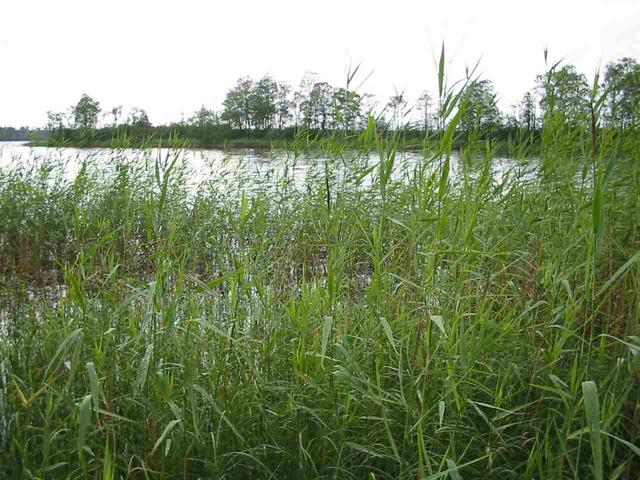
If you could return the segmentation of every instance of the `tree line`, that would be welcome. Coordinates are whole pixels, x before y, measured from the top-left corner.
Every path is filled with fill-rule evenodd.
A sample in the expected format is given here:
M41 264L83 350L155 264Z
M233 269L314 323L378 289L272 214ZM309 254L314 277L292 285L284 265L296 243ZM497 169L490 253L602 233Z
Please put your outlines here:
M26 127L21 127L17 128L13 127L0 127L0 141L30 141L34 140L39 141L48 139L48 132L43 129L33 129Z
M53 135L69 130L91 131L97 129L101 117L105 128L115 128L121 126L127 126L139 128L151 128L152 126L147 113L144 109L136 107L129 108L128 112L124 112L122 105L117 105L106 111L103 111L99 101L94 99L87 94L83 94L77 103L69 108L67 112L61 111L48 111L46 129Z
M322 132L355 132L364 128L370 115L375 114L381 128L419 132L433 132L444 128L441 100L426 90L413 100L403 92L396 92L386 101L380 102L373 96L350 86L336 87L320 79L316 73L306 73L295 90L285 82L279 81L268 75L256 80L249 77L242 77L229 89L218 111L203 106L188 118L163 126L153 127L146 110L134 107L125 112L120 104L104 111L98 101L85 94L66 112L47 112L47 130L51 137L97 136L107 138L114 130L138 133L175 131L194 139L200 144L222 141L226 138L259 136L286 137L301 129ZM553 117L577 126L587 126L594 121L594 108L599 109L598 121L606 128L625 129L640 126L640 65L635 59L626 57L605 65L602 77L598 76L591 82L571 64L555 65L536 77L534 87L506 112L500 110L495 85L489 80L469 80L465 101L465 109L459 124L459 131L489 136L519 129L539 131L546 119Z
M626 57L606 64L603 77L591 82L573 65L554 65L547 72L536 77L534 87L523 95L522 99L507 112L500 111L495 85L489 80L471 81L467 90L466 107L460 122L461 130L490 132L503 128L523 128L534 131L542 127L545 116L559 114L568 122L576 124L588 122L592 114L594 88L606 100L601 104L603 124L611 128L624 129L640 125L640 64L634 59ZM306 74L294 92L289 85L266 76L257 81L243 76L227 94L220 115L211 115L212 119L228 122L233 128L261 130L291 126L314 130L357 130L365 126L367 117L376 109L381 110L371 95L359 93L347 88L338 88L317 79L316 74ZM427 131L441 129L440 107L429 92L425 90L413 102L402 92L396 92L382 105L381 124L390 129L407 128Z

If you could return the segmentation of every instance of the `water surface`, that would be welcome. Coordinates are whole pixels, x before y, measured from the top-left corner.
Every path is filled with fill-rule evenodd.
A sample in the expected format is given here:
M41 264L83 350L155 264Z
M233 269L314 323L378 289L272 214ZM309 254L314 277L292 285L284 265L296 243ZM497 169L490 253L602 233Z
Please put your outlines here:
M302 188L313 178L330 173L333 180L353 181L356 176L365 185L378 173L374 167L367 176L363 174L380 163L380 156L374 152L366 154L353 150L329 155L319 150L297 154L283 150L237 149L192 149L178 150L165 148L145 149L72 148L32 147L24 142L0 142L0 169L32 169L47 165L62 169L64 179L73 180L83 164L94 166L106 174L113 173L118 165L126 164L144 169L154 169L157 161L160 166L169 166L175 158L178 164L184 167L187 182L193 191L204 181L218 183L221 188L234 187L249 190L258 186L285 180L297 188ZM442 160L425 157L424 152L408 151L398 151L396 155L392 179L411 179L418 165L432 169L440 168ZM508 158L493 158L491 164L494 177L499 182L505 173L517 167L524 171L525 167ZM451 164L451 178L461 176L460 156L454 151Z

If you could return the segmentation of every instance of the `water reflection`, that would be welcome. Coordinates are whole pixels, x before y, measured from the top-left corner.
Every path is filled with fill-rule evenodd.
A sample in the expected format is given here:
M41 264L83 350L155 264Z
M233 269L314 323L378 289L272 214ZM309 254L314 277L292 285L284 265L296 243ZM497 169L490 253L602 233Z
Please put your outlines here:
M199 150L193 149L177 150L164 148L154 149L59 148L41 147L32 147L22 142L0 142L0 169L32 171L45 165L58 170L54 181L70 181L76 177L83 165L95 167L96 171L107 176L114 175L122 165L145 171L153 171L158 164L164 171L175 161L191 192L195 192L203 183L220 190L254 190L276 185L287 184L299 190L320 177L329 176L334 183L366 186L376 179L380 157L375 151L367 154L354 150L330 155L320 151L311 151L299 154L281 150L230 149L226 150L215 149ZM403 151L396 154L392 176L394 180L409 180L414 177L417 167L424 168L428 172L437 171L441 165L441 159L427 158L422 152ZM490 166L494 181L501 182L505 173L517 169L518 176L531 175L532 168L523 166L508 158L493 158ZM453 152L449 174L452 179L461 178L463 170L459 154Z

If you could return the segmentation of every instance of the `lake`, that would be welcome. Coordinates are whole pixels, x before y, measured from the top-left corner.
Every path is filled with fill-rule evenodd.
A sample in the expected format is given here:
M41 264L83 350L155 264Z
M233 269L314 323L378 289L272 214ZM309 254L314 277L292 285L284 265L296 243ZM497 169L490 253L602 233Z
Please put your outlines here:
M0 169L15 169L32 170L46 165L58 172L51 177L57 181L74 179L83 164L94 166L102 173L109 174L115 171L117 165L125 164L145 169L154 169L157 161L160 166L167 165L177 158L184 171L190 190L195 191L204 181L223 189L251 190L286 182L300 190L312 179L330 174L332 180L346 183L359 182L362 186L371 183L372 176L364 173L379 164L380 158L376 151L365 155L360 151L350 150L329 155L321 151L311 151L296 155L285 150L241 149L191 149L177 150L164 148L146 149L71 148L33 147L24 142L0 142ZM440 161L425 157L421 151L398 151L392 177L396 180L409 179L413 176L416 166L423 164L435 169L439 167ZM494 158L491 165L495 181L500 181L506 172L515 171L519 176L531 174L532 165L522 165L510 158ZM453 152L451 166L451 178L460 177L462 170L459 152ZM374 168L371 172L374 178L378 170Z

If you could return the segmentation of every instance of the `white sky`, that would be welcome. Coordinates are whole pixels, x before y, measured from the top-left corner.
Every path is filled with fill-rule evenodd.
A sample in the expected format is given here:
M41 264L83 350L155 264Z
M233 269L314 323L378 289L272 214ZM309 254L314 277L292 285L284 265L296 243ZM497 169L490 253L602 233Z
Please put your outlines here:
M384 101L397 88L414 100L425 87L435 92L436 76L434 60L444 39L452 80L463 76L465 67L480 59L483 77L494 81L504 109L520 98L544 69L543 48L548 45L551 59L565 58L591 79L598 65L625 55L640 59L640 0L542 0L534 1L320 0L172 0L0 0L0 125L45 125L47 110L65 110L85 92L99 100L104 110L118 104L146 108L153 123L162 123L188 116L201 105L218 109L226 92L241 75L257 77L267 73L296 87L305 71L318 72L322 79L343 87L348 63L362 63L362 73L374 72L362 88Z

